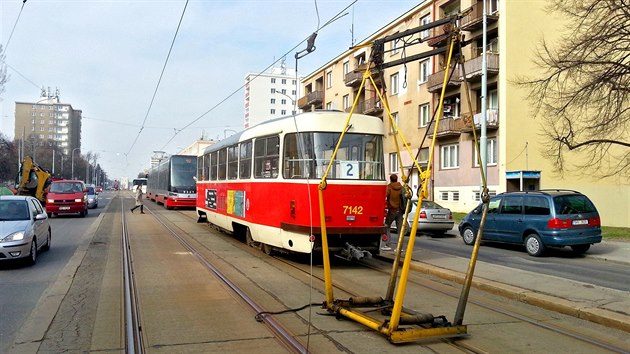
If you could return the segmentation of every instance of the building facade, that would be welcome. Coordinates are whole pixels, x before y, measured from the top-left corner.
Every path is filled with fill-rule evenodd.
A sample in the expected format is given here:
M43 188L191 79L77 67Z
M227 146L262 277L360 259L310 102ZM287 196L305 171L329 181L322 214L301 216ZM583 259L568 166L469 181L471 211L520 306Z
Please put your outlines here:
M53 93L49 90L42 89L41 97L36 102L16 102L15 115L15 138L24 140L25 153L34 155L38 149L52 149L66 157L70 155L74 149L81 149L81 130L82 110L74 109L71 104L61 102L59 96L59 89Z
M295 77L295 69L287 69L283 64L281 68L273 68L270 73L264 73L258 74L250 73L245 77L244 128L248 128L266 120L293 114L296 110L294 103L299 95L299 87L298 83L301 78Z
M545 10L545 2L486 0L487 17L486 46L484 50L482 25L483 5L482 0L436 0L423 2L385 26L353 48L341 54L301 80L304 94L298 99L298 107L306 111L318 109L336 109L365 114L378 116L384 119L386 128L384 146L387 173L403 173L410 176L409 186L416 190L420 182L418 170L412 162L416 155L423 172L432 158L429 185L430 198L454 211L468 212L479 203L481 176L475 144L479 138L481 123L485 115L486 139L487 183L491 195L509 191L545 189L574 189L585 194L597 205L604 226L630 227L630 181L623 177L602 179L574 173L556 174L551 160L542 155L541 121L533 118L526 91L515 84L517 77L530 75L534 69L535 51L543 36L548 42L558 38L564 24ZM449 37L455 26L465 38L461 48L462 60L450 69L445 81ZM372 77L362 84L365 71L374 54L382 49L369 44L397 34L405 35L398 39L383 42L381 58L382 63L401 62L380 71L371 68ZM460 19L453 25L447 24L406 35L407 31L458 14ZM486 113L482 115L482 53L486 52ZM442 87L446 85L440 121L436 129L432 119L439 106ZM397 139L401 153L399 161L393 132L397 127L408 145ZM425 53L443 48L447 51L422 58ZM435 133L436 142L431 151L431 139ZM418 60L406 60L418 55ZM572 153L574 158L580 158L578 153ZM381 102L379 91L386 101Z

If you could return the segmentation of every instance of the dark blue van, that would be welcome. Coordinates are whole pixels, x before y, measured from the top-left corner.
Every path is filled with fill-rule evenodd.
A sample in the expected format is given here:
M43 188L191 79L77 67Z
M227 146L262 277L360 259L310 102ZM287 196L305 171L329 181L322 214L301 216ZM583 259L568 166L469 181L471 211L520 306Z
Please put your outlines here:
M595 207L588 197L576 191L562 190L541 190L537 191L503 193L492 198L489 203L488 212L482 241L498 242L524 245L528 253L533 256L541 256L547 247L559 247L570 246L575 253L580 254L585 253L591 245L602 241L600 217ZM463 218L458 227L464 242L469 245L474 244L482 214L483 204L480 204Z

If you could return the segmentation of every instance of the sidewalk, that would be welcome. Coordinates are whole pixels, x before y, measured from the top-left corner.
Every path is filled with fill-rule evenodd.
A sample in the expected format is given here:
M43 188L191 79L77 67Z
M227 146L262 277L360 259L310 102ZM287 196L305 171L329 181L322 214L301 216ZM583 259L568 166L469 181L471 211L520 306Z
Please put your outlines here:
M630 332L630 293L557 277L477 261L472 287L478 289L543 308L590 321L606 326ZM411 269L459 283L463 283L469 262L468 258L452 256L423 249L415 252L412 258ZM588 250L587 256L630 265L630 243L610 241L604 241ZM380 253L383 257L394 259L393 250Z

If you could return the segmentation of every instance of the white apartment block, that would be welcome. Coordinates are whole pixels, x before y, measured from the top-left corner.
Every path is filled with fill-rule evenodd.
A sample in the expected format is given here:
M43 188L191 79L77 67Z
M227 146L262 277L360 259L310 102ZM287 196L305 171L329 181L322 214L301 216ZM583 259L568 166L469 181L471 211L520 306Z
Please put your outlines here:
M248 128L264 121L275 118L289 115L300 112L296 108L295 104L300 92L298 83L301 78L296 77L295 70L283 67L281 68L274 68L268 73L263 73L259 74L251 73L245 77L244 128Z

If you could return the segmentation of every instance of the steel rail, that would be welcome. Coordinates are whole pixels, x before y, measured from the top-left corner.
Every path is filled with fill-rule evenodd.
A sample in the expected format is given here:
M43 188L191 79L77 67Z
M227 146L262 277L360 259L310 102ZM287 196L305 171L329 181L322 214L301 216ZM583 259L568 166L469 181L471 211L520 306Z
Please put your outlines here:
M153 217L166 229L170 232L173 237L179 241L182 246L194 255L201 264L231 289L257 313L265 311L259 305L235 284L231 281L217 268L205 259L191 244L165 223L154 213L150 210L148 210ZM308 353L307 348L303 346L300 342L279 323L273 317L263 316L263 321L272 331L275 335L286 348L295 353Z
M124 198L121 198L122 238L122 252L124 296L125 342L125 353L140 354L144 353L144 346L142 336L142 328L140 322L136 288L134 278L133 266L128 234L127 224L124 211Z

